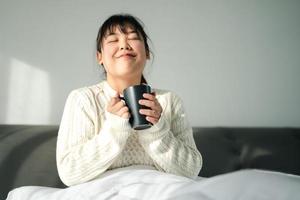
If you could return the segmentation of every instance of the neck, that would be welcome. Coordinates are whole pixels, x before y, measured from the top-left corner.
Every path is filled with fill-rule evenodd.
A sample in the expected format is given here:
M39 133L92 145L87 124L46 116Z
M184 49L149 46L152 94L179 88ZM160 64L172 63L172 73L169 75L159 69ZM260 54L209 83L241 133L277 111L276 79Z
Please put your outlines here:
M134 79L114 79L108 76L107 79L108 84L116 91L120 94L122 94L124 89L125 89L130 86L134 85L138 85L141 84L141 77Z

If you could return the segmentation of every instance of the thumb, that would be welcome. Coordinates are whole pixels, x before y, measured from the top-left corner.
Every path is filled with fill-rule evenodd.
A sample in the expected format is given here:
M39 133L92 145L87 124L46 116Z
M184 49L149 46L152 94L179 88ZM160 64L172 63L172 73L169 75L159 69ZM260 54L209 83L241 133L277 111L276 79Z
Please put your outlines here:
M113 96L113 98L120 98L120 93L119 92L115 92Z

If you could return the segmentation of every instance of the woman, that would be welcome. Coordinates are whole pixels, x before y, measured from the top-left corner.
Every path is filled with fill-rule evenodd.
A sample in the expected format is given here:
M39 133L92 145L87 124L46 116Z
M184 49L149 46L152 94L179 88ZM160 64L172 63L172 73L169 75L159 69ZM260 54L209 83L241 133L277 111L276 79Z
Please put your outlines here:
M195 145L191 128L188 124L180 98L171 92L155 89L153 94L144 94L144 99L138 102L150 109L140 109L141 114L145 115L147 120L153 124L152 128L136 131L131 128L129 122L130 114L128 108L119 97L125 88L146 82L142 74L147 60L151 58L148 43L148 38L139 21L131 15L113 15L106 20L100 28L97 37L97 59L99 64L103 66L106 74L106 80L96 85L77 89L71 92L67 99L59 131L57 143L57 165L59 174L62 181L69 186L89 181L98 177L107 170L134 165L154 166L157 170L193 178L197 176L202 166L202 158Z

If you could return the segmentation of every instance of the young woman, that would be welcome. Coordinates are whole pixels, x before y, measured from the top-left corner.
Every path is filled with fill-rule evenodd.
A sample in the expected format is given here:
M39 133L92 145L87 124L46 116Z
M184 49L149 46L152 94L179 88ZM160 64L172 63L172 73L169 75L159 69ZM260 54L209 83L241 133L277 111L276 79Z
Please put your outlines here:
M134 17L130 15L113 15L106 20L100 28L97 38L97 59L99 64L103 66L106 74L106 80L95 85L74 90L70 94L67 99L59 131L57 143L57 166L61 180L68 186L85 182L95 179L107 170L134 165L141 165L152 166L160 171L188 177L197 177L202 165L202 157L196 147L193 137L192 130L187 121L182 102L179 97L172 92L154 89L154 94L144 94L140 104L149 107L140 111L153 126L147 129L137 131L131 128L129 123L130 113L127 107L119 97L124 89L133 85L138 85L146 82L143 76L143 72L146 62L150 57L150 52L148 44L148 38L140 22Z

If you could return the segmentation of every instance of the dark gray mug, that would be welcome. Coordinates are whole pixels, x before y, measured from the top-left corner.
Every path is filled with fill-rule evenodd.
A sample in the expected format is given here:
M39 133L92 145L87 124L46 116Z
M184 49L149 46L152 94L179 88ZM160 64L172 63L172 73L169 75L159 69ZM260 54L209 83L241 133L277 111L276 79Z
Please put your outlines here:
M131 86L125 89L123 92L124 97L120 97L125 101L127 107L129 108L129 111L131 115L129 121L133 129L137 130L141 130L146 129L152 126L150 122L146 120L146 116L139 113L140 108L141 109L145 109L149 108L145 106L139 104L139 99L144 99L143 94L146 93L151 93L151 88L149 85L141 84L142 85L137 85Z

